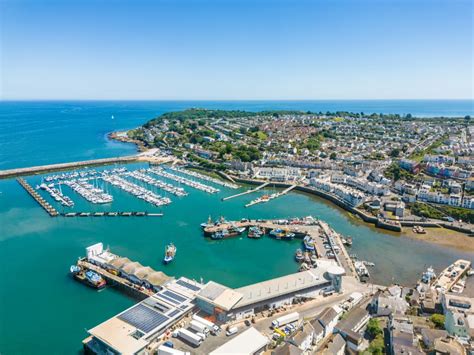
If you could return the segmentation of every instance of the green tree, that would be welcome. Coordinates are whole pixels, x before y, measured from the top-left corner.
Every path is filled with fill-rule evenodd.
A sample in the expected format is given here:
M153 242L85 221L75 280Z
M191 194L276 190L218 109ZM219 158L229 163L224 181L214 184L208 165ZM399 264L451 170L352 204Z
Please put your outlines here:
M372 338L376 338L378 335L383 334L383 331L380 326L378 319L374 318L371 318L368 323L367 327L367 331L368 335Z
M440 314L433 314L430 318L430 319L434 324L436 328L440 329L444 329L445 317L444 315Z
M337 156L338 155L334 152L333 151L330 155L330 158L331 160L335 160Z
M396 148L395 148L391 150L390 155L392 157L398 157L400 153L400 149Z
M363 353L363 355L382 355L385 353L384 350L385 349L384 338L382 334L379 334L375 339L371 341L368 348Z

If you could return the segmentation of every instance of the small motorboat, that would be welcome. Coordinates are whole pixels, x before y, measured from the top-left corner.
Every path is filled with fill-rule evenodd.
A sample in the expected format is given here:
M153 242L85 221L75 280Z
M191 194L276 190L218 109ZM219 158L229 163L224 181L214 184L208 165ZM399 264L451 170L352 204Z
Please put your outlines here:
M167 264L173 261L175 257L177 249L173 243L171 243L166 247L165 251L165 255L163 261L164 264Z
M295 253L295 260L298 262L300 262L304 260L304 255L301 249L297 249Z

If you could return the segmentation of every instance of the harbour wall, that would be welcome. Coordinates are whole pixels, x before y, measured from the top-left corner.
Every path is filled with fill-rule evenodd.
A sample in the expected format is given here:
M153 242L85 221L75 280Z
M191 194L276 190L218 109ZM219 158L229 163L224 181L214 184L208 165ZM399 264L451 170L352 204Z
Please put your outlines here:
M69 170L84 167L82 168L88 167L104 165L109 165L119 163L129 163L134 162L138 160L138 156L125 156L123 157L107 158L83 161L75 162L54 164L22 168L13 169L5 170L0 171L0 179L3 179L21 176L31 175L49 172Z
M360 217L364 222L373 224L377 227L383 229L399 232L401 232L401 225L397 223L398 224L394 224L381 220L374 216L368 214L354 207L349 205L343 201L332 195L319 190L314 189L309 187L297 185L294 189L303 192L315 195L330 201L336 205L342 208L347 211L352 213ZM243 183L254 185L259 185L263 183L262 181L250 179L246 179L237 177L233 177L234 180L238 182ZM281 188L287 188L291 186L291 184L279 182L270 182L270 185Z

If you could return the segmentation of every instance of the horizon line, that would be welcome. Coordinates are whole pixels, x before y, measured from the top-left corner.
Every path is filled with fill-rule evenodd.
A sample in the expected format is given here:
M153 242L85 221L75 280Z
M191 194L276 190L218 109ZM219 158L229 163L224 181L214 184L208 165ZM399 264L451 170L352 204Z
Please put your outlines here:
M59 101L139 101L147 101L151 102L162 101L170 101L179 102L194 101L198 102L213 101L232 101L236 102L241 101L292 101L298 102L325 101L474 101L474 98L469 98L347 98L343 99L341 98L311 99L279 99L275 98L271 99L257 98L249 99L251 98L239 98L235 99L231 98L227 99L197 98L168 98L164 99L126 98L28 98L6 99L0 98L0 102L36 102Z

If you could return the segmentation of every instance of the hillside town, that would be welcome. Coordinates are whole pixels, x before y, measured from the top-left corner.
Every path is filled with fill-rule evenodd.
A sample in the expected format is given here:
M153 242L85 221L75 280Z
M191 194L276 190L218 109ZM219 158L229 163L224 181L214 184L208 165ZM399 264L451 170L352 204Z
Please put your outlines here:
M139 143L143 149L158 148L161 154L173 155L199 167L247 180L266 181L300 185L315 189L336 198L346 205L385 221L409 220L422 222L441 221L453 224L474 223L474 126L469 116L457 118L415 118L410 116L337 112L318 113L285 111L253 112L192 109L184 111L164 114L140 127L122 134L122 139Z

